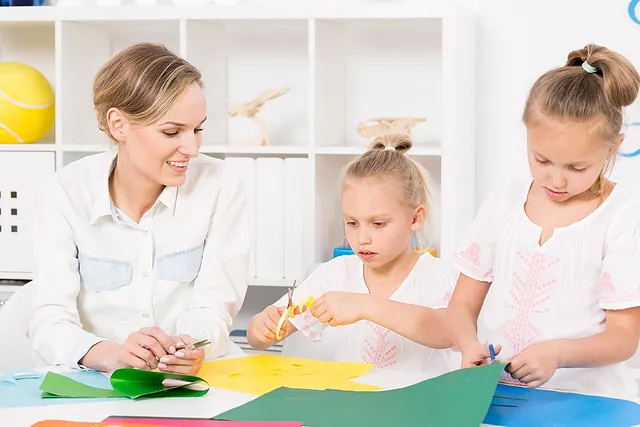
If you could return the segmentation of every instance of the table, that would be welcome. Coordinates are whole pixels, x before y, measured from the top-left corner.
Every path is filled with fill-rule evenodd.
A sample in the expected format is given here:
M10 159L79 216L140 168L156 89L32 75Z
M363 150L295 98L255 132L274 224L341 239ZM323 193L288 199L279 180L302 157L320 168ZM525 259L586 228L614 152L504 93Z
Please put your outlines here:
M210 388L209 392L204 396L196 398L171 398L140 400L124 400L102 401L91 403L0 409L0 425L15 427L29 427L39 421L49 419L62 419L72 421L80 421L95 422L100 421L111 415L127 416L144 416L210 418L255 399L257 396L222 389ZM356 381L373 385L386 389L401 388L434 377L437 373L425 373L417 374L413 372L397 371L390 369L373 369ZM497 427L484 424L483 427Z
M102 401L94 403L88 403L0 409L0 425L5 425L13 427L29 427L39 421L49 419L62 419L72 421L84 421L93 422L100 421L111 415L184 417L203 418L210 418L257 398L257 396L222 389L210 388L209 392L204 396L196 398L174 398L139 400L124 400ZM373 370L359 378L358 382L374 385L387 389L404 387L433 377L437 374L424 373L418 374L411 372L396 371L388 369Z

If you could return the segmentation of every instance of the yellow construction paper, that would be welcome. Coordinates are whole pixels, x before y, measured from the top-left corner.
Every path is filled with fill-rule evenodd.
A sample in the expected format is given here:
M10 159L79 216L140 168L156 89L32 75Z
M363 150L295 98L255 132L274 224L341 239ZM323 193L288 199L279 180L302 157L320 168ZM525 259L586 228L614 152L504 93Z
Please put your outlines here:
M198 375L209 383L210 387L221 388L254 395L263 395L279 387L300 388L318 390L334 389L356 391L375 391L381 388L349 381L351 379L359 377L368 372L374 365L363 363L339 362L331 362L308 359L274 355L256 355L203 363Z

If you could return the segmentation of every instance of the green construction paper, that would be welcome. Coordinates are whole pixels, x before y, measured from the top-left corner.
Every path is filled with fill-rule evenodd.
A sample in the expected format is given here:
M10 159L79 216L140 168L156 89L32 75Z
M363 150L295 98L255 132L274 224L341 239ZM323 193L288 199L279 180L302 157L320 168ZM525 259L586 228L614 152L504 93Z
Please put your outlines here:
M194 376L126 368L122 368L113 372L110 378L112 390L93 387L84 384L62 375L51 372L47 373L40 387L43 392L41 397L48 398L64 397L69 398L116 398L127 397L133 399L144 397L195 397L204 395L208 392L209 384L201 378Z
M154 397L194 397L201 396L207 393L210 385L202 378L195 376L154 371L149 371L134 369L120 369L113 372L110 379L113 388L123 395L134 399L145 396L154 395ZM181 382L186 384L178 385L162 385L165 380L172 380ZM201 385L202 388L193 388Z
M476 427L481 425L488 411L501 373L506 365L498 362L487 365L454 371L401 389L369 392L330 390L319 391L315 390L293 389L281 387L246 404L219 415L215 419L234 421L302 421L304 425L316 427L354 427L425 426Z
M49 398L63 397L74 398L104 398L123 397L118 395L116 391L108 389L98 388L84 384L66 376L50 372L48 372L40 385L40 389L43 390L42 397Z

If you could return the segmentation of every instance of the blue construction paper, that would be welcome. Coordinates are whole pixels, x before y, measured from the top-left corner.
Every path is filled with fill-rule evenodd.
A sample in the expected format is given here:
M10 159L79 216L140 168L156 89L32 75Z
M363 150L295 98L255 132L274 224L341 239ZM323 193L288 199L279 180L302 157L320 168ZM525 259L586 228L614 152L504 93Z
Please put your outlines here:
M27 376L23 376L17 375L13 381L0 381L0 408L37 406L84 403L102 401L113 401L113 398L106 399L88 398L67 398L45 399L41 397L42 392L40 385L44 378L44 373L37 376L33 375ZM65 372L61 374L88 385L103 388L112 389L109 378L99 372L90 370ZM13 373L27 372L25 370L14 370ZM9 376L9 372L4 374Z
M485 418L484 423L494 425L513 427L537 427L541 426L568 427L578 426L583 427L628 427L640 424L640 404L625 400L538 389L530 389L521 387L498 384L494 396L505 396L523 400L495 397Z

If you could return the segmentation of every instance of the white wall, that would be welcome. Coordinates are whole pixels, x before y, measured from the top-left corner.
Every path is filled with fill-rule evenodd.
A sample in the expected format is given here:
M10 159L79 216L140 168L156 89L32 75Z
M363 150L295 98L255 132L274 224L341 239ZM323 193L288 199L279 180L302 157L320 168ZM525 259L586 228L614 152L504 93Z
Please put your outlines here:
M591 43L604 45L625 55L640 68L640 25L633 22L628 13L630 0L445 0L444 4L453 1L472 11L478 19L477 40L477 151L476 165L477 205L503 180L528 174L525 153L525 133L520 117L528 89L539 75L551 68L563 65L569 52ZM640 156L632 159L619 158L612 178L627 182L636 180L640 183L640 172L633 174L633 167L639 171ZM625 146L631 151L640 148L640 126L630 133ZM245 3L257 3L270 4L285 3L292 0L241 0ZM640 121L640 102L632 109L628 120ZM396 0L397 3L433 3L433 0ZM299 2L324 3L330 0L295 0ZM360 0L368 3L393 2L393 0ZM640 6L636 6L637 12L640 18Z
M478 17L477 59L477 164L477 204L483 199L493 187L509 177L528 176L525 152L525 134L520 117L528 89L539 75L551 68L563 65L568 53L589 43L604 45L625 55L640 69L640 26L632 21L628 13L629 0L539 0L535 1L507 0L455 0L472 10ZM619 157L612 178L628 182L636 179L640 184L640 157L627 159ZM629 132L623 148L630 151L640 148L640 126ZM640 102L629 110L628 120L640 121ZM636 10L640 17L640 5Z

